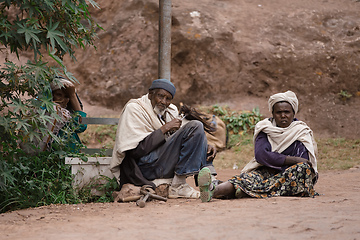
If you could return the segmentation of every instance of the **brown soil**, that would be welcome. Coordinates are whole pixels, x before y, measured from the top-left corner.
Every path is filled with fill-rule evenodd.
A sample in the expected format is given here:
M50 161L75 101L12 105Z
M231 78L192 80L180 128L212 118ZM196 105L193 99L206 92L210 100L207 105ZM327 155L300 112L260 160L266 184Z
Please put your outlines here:
M134 203L105 203L70 205L55 205L11 212L0 215L0 225L1 239L15 240L19 239L50 239L54 240L71 239L105 239L109 240L114 239L360 239L360 209L358 203L360 196L360 189L357 182L360 177L360 168L355 168L344 171L329 171L320 173L320 178L315 190L321 194L317 197L313 198L281 197L266 199L252 199L214 200L208 203L203 203L199 200L171 199L166 202L155 201L147 202L145 208L140 208ZM237 170L220 170L219 178L226 179L237 173Z
M271 94L281 91L294 90L300 99L300 111L297 117L306 121L315 132L315 136L359 138L360 70L360 2L353 0L300 0L275 0L271 1L253 0L185 0L173 2L172 57L172 79L178 90L175 103L184 102L190 104L226 104L236 110L251 110L256 106L267 117L267 99ZM360 195L358 183L360 168L350 170L321 172L316 189L321 195L315 198L282 197L267 199L215 200L209 203L202 203L198 200L169 200L165 202L149 202L142 210L133 203L116 203L76 205L55 205L0 214L0 239L227 239L360 239L360 210L358 202ZM85 110L91 116L115 116L129 98L137 97L145 93L151 81L157 77L157 46L158 2L154 0L98 0L102 9L91 11L106 31L99 31L98 50L90 49L77 53L78 63L72 63L69 69L80 81L79 94L85 102ZM219 170L219 178L224 180L236 174L239 170ZM338 94L342 89L352 93L352 98L341 100Z

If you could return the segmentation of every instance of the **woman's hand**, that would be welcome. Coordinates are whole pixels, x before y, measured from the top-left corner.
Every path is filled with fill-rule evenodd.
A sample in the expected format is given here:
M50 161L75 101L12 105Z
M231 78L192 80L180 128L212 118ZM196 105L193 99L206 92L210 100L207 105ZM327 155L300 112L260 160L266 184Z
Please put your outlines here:
M65 91L69 97L70 99L71 96L75 96L75 86L71 85L72 86L67 86L65 89Z
M286 156L284 164L285 165L290 166L288 165L293 165L299 163L306 163L310 165L311 168L312 166L311 161L304 158L291 156Z
M79 100L78 99L76 95L75 88L76 87L72 85L68 87L66 87L64 91L65 91L69 98L69 103L74 111L82 111Z

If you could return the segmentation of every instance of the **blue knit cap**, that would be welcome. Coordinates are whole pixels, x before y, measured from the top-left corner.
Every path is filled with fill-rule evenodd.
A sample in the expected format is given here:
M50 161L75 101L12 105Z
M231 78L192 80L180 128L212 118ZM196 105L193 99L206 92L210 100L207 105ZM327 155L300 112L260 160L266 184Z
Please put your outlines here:
M172 96L174 98L176 91L176 89L173 83L166 79L157 79L153 81L149 89L149 90L156 89L163 89L169 92Z

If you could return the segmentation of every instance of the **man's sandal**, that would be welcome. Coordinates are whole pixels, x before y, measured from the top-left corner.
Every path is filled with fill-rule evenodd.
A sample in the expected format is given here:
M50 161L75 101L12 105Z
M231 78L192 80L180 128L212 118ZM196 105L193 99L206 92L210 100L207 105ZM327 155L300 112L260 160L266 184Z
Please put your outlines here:
M198 181L200 192L200 197L202 202L209 202L212 198L215 187L212 183L211 172L209 168L205 167L201 169L198 175Z
M185 198L198 199L200 196L200 192L194 189L189 185L186 183L184 184L182 184L177 187L169 186L168 198L172 199L179 198Z

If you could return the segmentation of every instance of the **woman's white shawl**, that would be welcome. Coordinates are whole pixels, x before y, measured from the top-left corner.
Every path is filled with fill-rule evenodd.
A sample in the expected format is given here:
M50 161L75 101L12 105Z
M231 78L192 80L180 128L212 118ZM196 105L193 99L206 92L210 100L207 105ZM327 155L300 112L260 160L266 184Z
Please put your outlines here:
M110 169L119 182L120 179L120 165L125 157L125 151L136 148L139 142L154 131L160 128L162 124L154 111L147 94L137 99L131 99L124 107L120 117L117 130L115 143L112 155L112 159L110 165ZM170 121L174 117L178 116L178 111L176 105L170 104L166 111L171 114L166 114L166 121Z
M309 160L311 161L313 169L317 174L317 162L316 157L317 149L317 145L314 139L312 130L308 127L306 123L302 121L293 121L287 128L283 128L277 127L274 121L272 122L268 119L264 119L256 124L255 128L254 137L254 143L257 136L261 131L267 134L268 140L271 145L272 151L280 153L287 149L291 144L297 140L304 144L309 153ZM241 172L249 172L261 166L254 157L242 170Z

